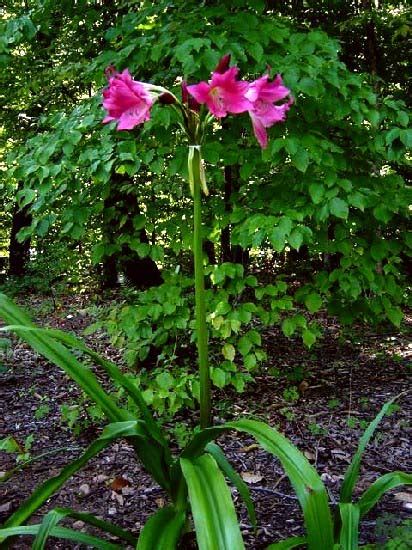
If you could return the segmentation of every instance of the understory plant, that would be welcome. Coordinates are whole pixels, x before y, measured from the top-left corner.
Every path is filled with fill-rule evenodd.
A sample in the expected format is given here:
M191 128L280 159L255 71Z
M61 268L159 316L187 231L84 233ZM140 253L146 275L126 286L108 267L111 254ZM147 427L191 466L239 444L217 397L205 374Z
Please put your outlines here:
M213 426L211 422L211 393L202 245L201 193L208 194L201 150L208 128L228 114L250 113L255 136L263 149L268 143L267 128L284 119L293 102L290 92L284 85L279 74L273 81L267 74L251 83L237 79L238 68L229 66L231 56L224 56L208 81L190 86L183 82L181 101L169 90L159 86L135 81L127 70L117 74L111 67L108 72L109 86L104 92L104 106L108 112L105 122L116 121L118 130L130 130L150 118L150 110L155 100L179 112L181 127L189 141L188 164L189 181L194 207L193 253L194 257L196 339L198 352L200 407L200 427L179 454L173 453L166 434L159 426L138 387L114 364L87 347L78 339L59 330L37 328L26 315L4 295L0 293L0 316L8 325L0 330L14 332L48 360L63 369L104 413L109 423L80 457L63 468L60 474L46 481L13 513L0 531L0 537L5 541L17 535L33 535L33 549L43 549L49 536L70 540L104 549L120 548L130 544L141 550L176 549L183 535L191 530L192 518L198 546L202 550L242 550L244 544L233 501L225 476L236 487L247 508L251 525L257 527L254 508L246 485L227 460L223 452L214 440L229 431L235 431L253 436L264 448L279 459L293 487L303 512L306 534L273 544L270 548L291 548L302 545L314 550L352 549L357 547L359 521L376 503L386 491L401 484L412 484L412 475L401 472L388 473L375 481L357 501L353 503L353 490L359 474L361 457L378 424L388 409L387 403L365 432L343 482L339 503L334 509L329 505L327 490L315 469L298 449L280 433L265 423L244 419ZM119 438L126 439L133 447L144 468L167 493L171 503L155 512L137 536L91 514L60 508L49 511L39 525L23 525L65 482L103 449ZM138 417L119 405L100 383L93 371L78 359L79 352L100 367L115 385L122 387L139 411ZM121 546L97 537L58 525L66 517L79 519L124 541Z

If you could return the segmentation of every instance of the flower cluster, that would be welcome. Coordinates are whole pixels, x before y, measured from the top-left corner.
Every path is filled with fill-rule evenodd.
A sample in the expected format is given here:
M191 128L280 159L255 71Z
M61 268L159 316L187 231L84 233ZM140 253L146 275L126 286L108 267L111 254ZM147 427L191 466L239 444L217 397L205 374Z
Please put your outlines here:
M239 69L235 66L230 67L230 55L226 55L220 61L209 81L187 86L186 82L182 82L182 104L167 90L161 87L133 80L127 69L120 73L108 71L109 84L103 93L103 106L109 112L103 122L118 121L117 130L131 129L149 119L151 107L157 99L164 104L178 103L183 110L187 108L193 112L198 112L201 105L206 105L211 115L219 119L231 114L249 113L256 138L262 148L266 148L268 143L267 129L276 123L284 121L288 110L293 102L290 90L284 85L280 74L272 81L267 73L253 82L238 80Z

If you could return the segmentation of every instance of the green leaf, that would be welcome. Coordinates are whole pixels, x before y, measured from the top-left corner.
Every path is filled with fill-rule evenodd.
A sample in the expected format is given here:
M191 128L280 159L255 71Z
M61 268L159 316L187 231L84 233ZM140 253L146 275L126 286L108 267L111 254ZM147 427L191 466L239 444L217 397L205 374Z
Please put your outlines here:
M357 504L360 510L361 517L368 513L382 497L386 492L401 485L412 485L412 474L399 471L395 471L386 474L377 479L363 494L360 498Z
M292 537L282 541L269 545L266 550L290 550L292 549L306 544L307 541L305 537Z
M393 324L395 326L399 329L401 322L403 318L403 314L402 310L398 307L397 307L391 306L393 307L385 307L385 312L388 318Z
M217 387L222 388L226 385L226 376L225 371L218 367L212 367L211 370L211 377L212 381Z
M52 510L45 515L39 529L32 546L32 550L43 550L52 530L57 524L65 515L55 510Z
M283 321L281 326L282 330L286 337L289 337L293 335L296 329L296 323L294 318L292 317L288 317Z
M386 224L387 223L389 222L393 215L393 212L384 204L379 204L373 209L373 213L376 219Z
M385 140L387 145L391 145L394 140L398 138L399 138L400 133L400 129L398 128L394 128L387 132Z
M378 425L389 409L395 399L395 398L385 404L374 419L369 425L360 439L358 449L353 458L352 461L345 474L340 493L340 501L343 503L350 503L352 500L353 491L358 478L362 456Z
M370 251L371 255L374 260L378 262L382 260L387 256L388 252L389 244L385 241L381 241L376 243L372 244Z
M244 358L244 365L246 369L250 370L254 368L256 366L257 362L255 354L252 353L247 355Z
M168 506L159 510L149 518L140 534L136 548L136 550L174 550L177 546L182 530L184 526L186 517L184 511L178 510L172 506Z
M309 193L314 204L319 204L321 201L324 194L324 186L318 183L314 183L309 185Z
M321 308L322 304L322 300L321 296L317 293L313 292L306 296L304 302L306 306L310 313L316 313Z
M230 492L215 460L209 455L203 455L196 458L181 458L180 462L183 474L187 483L199 550L242 550L244 545Z
M283 249L285 245L285 234L284 230L280 227L274 227L274 228L270 233L269 238L271 243L273 247L276 252L281 252Z
M316 471L310 464L304 455L288 440L278 432L265 424L250 420L242 420L226 424L240 431L244 431L255 437L265 450L278 457L296 493L303 511L307 533L308 546L312 549L329 548L333 546L333 537L332 520L328 504L328 498L326 490Z
M11 436L8 436L0 440L0 450L1 452L12 453L16 453L22 452L22 450L19 444L15 439L15 438Z
M262 57L264 52L262 46L259 42L254 42L248 46L248 51L252 56L258 63L262 60Z
M400 124L405 127L408 126L409 122L409 117L408 112L400 110L400 111L397 112L397 119L399 123Z
M406 129L400 131L400 139L403 144L407 147L409 148L412 147L412 129Z
M299 227L297 227L292 231L288 238L288 241L291 246L297 250L299 250L299 249L303 242L303 235Z
M351 205L355 207L360 209L363 212L365 208L366 204L365 196L358 192L356 192L348 196L348 200Z
M85 533L62 527L53 527L50 533L50 536L67 540L69 540L103 550L122 550L121 546L107 542L97 537L89 535ZM0 529L0 539L3 538L13 537L19 535L37 535L42 525L31 525L29 526L24 526L12 527Z
M226 343L222 348L222 353L226 360L233 362L234 358L235 358L236 351L233 345L228 343Z
M209 443L205 448L208 453L212 455L219 467L223 473L237 489L246 506L251 524L256 529L257 524L255 510L253 502L251 498L249 490L242 478L233 468L219 446L213 443Z
M328 504L328 497L325 487L316 471L303 454L287 439L277 431L264 423L251 420L242 420L235 422L231 422L203 430L194 436L192 440L182 453L182 457L194 457L203 452L205 446L219 435L230 429L248 433L257 439L264 449L278 457L296 493L303 512L307 534L308 546L310 550L316 550L333 547L333 528L332 519Z
M242 336L239 340L237 346L238 349L240 353L244 356L248 354L251 349L253 345L253 344L247 336Z
M349 211L348 206L348 204L343 200L338 197L334 197L329 203L329 208L331 213L335 216L342 219L347 219Z
M340 503L339 508L341 520L340 537L339 541L341 550L358 550L358 540L359 524L360 512L358 506L351 503Z
M316 336L312 331L308 329L304 329L302 333L302 338L305 345L309 348L313 347L312 346L316 341Z
M309 164L309 157L308 153L305 149L301 148L299 148L297 152L291 157L292 163L298 170L304 173L307 169Z
M22 192L23 197L25 198L19 200L19 205L20 209L22 209L26 206L33 202L35 200L37 193L35 190L29 188L25 188Z

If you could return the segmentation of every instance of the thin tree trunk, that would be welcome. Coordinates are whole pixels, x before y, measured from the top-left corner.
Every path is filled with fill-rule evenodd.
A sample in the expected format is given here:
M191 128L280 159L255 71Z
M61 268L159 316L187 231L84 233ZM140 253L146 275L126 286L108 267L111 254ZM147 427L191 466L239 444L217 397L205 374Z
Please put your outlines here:
M247 268L249 260L249 252L238 245L231 245L231 228L229 224L221 231L221 254L222 262L242 263L245 268ZM225 212L229 214L232 210L231 197L233 192L239 190L239 165L234 165L232 166L226 166L224 170L225 181L224 194L224 200Z
M32 217L29 212L29 207L20 208L16 201L14 206L9 248L9 265L8 274L11 276L21 276L25 274L30 257L30 246L31 242L30 237L23 242L21 242L16 238L19 231L25 227L30 226L32 222Z

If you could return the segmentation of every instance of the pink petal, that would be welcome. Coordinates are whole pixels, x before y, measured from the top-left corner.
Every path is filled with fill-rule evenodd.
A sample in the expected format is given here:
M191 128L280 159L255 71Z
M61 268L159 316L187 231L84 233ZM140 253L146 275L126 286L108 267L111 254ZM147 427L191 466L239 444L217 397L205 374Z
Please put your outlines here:
M254 116L253 113L250 113L250 117L251 117L254 134L258 142L262 149L266 148L268 144L268 139L267 132L264 126L259 118Z
M210 90L210 85L203 81L195 85L187 86L187 90L190 95L192 95L199 104L203 104L207 103L208 99L208 95Z
M126 69L121 73L117 73L109 79L109 86L103 92L103 107L109 112L103 122L108 122L116 119L119 123L117 127L118 130L127 129L132 129L138 124L142 123L150 117L149 111L153 103L153 99L149 91L144 83L133 80L128 70Z

